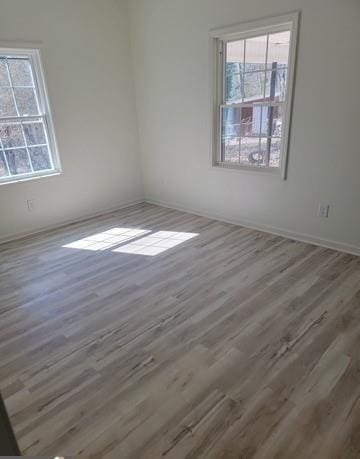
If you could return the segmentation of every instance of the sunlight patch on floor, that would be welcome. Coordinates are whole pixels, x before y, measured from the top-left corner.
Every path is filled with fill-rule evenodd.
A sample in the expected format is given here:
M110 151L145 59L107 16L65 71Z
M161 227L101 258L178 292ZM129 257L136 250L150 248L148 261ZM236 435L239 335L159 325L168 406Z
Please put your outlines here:
M196 233L191 233L167 231L160 231L144 237L142 238L124 245L118 248L113 250L113 252L152 256L162 253L199 235Z
M150 231L146 230L130 228L113 228L104 232L92 235L65 245L62 247L67 248L86 250L94 251L105 250L109 249L115 246L141 236L149 233Z

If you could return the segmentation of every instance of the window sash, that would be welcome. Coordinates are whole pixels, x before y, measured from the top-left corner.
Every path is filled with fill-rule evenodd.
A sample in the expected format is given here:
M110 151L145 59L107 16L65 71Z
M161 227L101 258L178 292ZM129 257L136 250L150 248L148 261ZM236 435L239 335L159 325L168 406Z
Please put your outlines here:
M219 125L220 134L219 137L218 160L222 163L231 163L231 161L225 161L223 154L224 126L222 114L225 108L242 108L271 107L286 106L287 100L288 76L288 71L286 78L286 89L284 101L278 102L267 100L266 93L266 78L267 74L276 71L268 67L269 49L270 37L272 33L268 32L261 32L250 37L245 36L239 40L222 40L220 44L223 56L222 65L222 78L223 82L222 89L222 96L220 108ZM241 91L243 102L237 103L226 103L227 85L227 44L241 40L244 40L244 52L242 65L244 70L240 73L235 73L231 76L238 75L243 75ZM248 71L246 72L247 38L266 37L266 48L264 64L264 69ZM251 74L264 74L264 88L262 96L264 100L253 102L244 101L245 97L245 76ZM239 139L239 159L241 150L241 139L246 137L259 139L258 149L260 154L261 148L261 143L262 139L270 140L274 138L282 140L284 134L282 132L281 136L266 135L262 133L263 111L261 109L260 120L260 130L259 135L233 137ZM254 164L246 167L259 168L265 168L280 169L281 165L272 168L269 163L270 159L268 154L265 159L265 164ZM289 65L290 51L288 60L284 68L282 66L281 70L287 69ZM283 31L287 31L291 32L290 28L284 28ZM243 166L239 161L239 167ZM281 162L281 154L280 159Z
M248 170L255 172L265 171L280 174L282 178L286 180L288 150L291 118L294 80L297 49L298 27L300 12L296 12L280 16L267 18L210 31L210 37L212 62L211 66L212 72L211 137L211 160L212 166L221 166L229 169ZM244 101L233 103L225 101L226 79L226 47L227 43L275 34L282 32L290 32L289 54L286 69L287 73L286 82L286 92L284 101L272 101L266 100L253 102L249 101ZM257 106L282 106L283 125L281 137L280 167L255 167L251 165L233 163L222 161L222 144L221 140L223 123L221 118L221 114L224 108L239 108L244 107L253 108ZM252 73L271 73L272 69L265 64L264 69L241 72L245 75ZM269 55L269 41L267 37L266 52L266 64ZM286 66L280 66L279 71L284 70ZM244 92L239 95L243 96Z
M224 104L220 106L219 123L219 142L218 149L219 153L218 162L223 165L226 164L234 166L234 163L230 161L225 161L223 157L223 141L225 138L230 139L239 139L239 156L241 152L241 140L245 138L250 139L259 139L259 153L261 148L261 143L264 139L268 141L275 140L280 140L281 144L283 141L283 133L280 135L269 135L262 132L263 110L261 112L259 124L260 128L259 133L251 135L234 135L224 136L223 131L223 108L237 108L274 107L284 106L285 102L278 102L270 101L267 103L256 103L250 104L246 103L228 104ZM270 166L270 157L266 154L265 161L266 159L266 164L251 165L247 165L240 163L235 167L248 168L256 170L259 168L273 170L278 170L280 166L276 167Z
M57 150L55 135L50 110L39 50L33 49L8 49L0 48L0 56L8 60L12 58L19 59L25 59L29 62L31 69L33 85L14 85L7 65L7 70L10 86L2 86L10 89L17 113L20 113L17 104L14 89L21 88L33 88L39 113L32 115L4 116L0 117L0 125L5 124L20 124L25 145L18 147L4 147L2 140L0 138L0 151L2 154L8 174L0 178L0 185L30 178L34 178L61 173L61 168ZM27 156L31 171L12 175L5 152L20 149L26 150ZM23 123L30 123L41 120L45 135L46 143L28 145L26 136L23 127ZM38 171L34 169L30 154L29 148L43 147L47 147L51 168Z
M220 109L227 108L250 108L266 106L269 107L277 107L282 106L282 107L286 106L286 101L262 101L260 102L254 102L234 103L225 103L220 105Z
M9 124L19 122L28 122L35 121L38 119L43 118L41 119L46 119L46 115L44 114L39 114L37 115L15 116L5 117L0 117L0 124Z
M47 173L49 171L55 171L53 159L50 148L47 121L45 115L39 115L35 116L27 116L4 118L0 118L0 126L3 124L20 124L23 138L24 138L24 146L5 147L0 136L0 151L3 155L8 174L0 179L0 183L6 179L19 177L20 176L31 176L35 174ZM6 154L7 151L12 151L14 150L26 150L31 172L12 174L8 162ZM23 122L39 121L37 120L42 120L42 125L44 129L46 143L38 144L28 144L23 125ZM30 148L43 147L46 146L48 150L51 168L39 171L35 171L33 167L33 162L30 153Z

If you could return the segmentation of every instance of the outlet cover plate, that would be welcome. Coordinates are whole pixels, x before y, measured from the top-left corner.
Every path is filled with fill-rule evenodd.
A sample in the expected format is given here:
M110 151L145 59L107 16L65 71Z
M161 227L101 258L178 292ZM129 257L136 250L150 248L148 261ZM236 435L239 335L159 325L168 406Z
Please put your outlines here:
M330 207L329 205L319 204L318 211L318 217L324 218L328 218L329 216Z

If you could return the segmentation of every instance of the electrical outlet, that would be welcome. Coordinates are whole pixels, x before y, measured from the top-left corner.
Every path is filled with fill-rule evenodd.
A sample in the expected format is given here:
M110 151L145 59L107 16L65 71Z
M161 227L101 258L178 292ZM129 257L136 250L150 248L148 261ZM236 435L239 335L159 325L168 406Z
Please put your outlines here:
M319 204L318 211L318 217L324 218L328 218L329 217L329 213L330 207L329 205Z
M35 209L35 203L34 199L28 199L27 202L27 207L29 212L33 212Z

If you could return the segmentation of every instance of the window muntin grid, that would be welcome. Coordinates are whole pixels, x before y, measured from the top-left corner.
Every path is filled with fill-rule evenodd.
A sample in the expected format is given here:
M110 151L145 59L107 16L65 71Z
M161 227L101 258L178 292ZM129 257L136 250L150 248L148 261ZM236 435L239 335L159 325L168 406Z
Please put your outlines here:
M220 162L236 165L254 166L266 168L280 168L285 116L288 93L287 89L291 43L291 29L275 32L264 33L239 39L223 41L223 87L222 102L220 106ZM253 49L250 58L248 51L249 43L260 43L257 50ZM281 38L280 45L282 49L280 53L274 52L277 37ZM254 130L249 132L245 126L253 124ZM249 93L247 86L255 91ZM248 111L248 120L243 114Z
M2 53L0 49L0 184L35 176L47 175L59 171L59 166L55 149L54 135L51 131L48 107L43 79L39 71L40 66L39 57L35 51L27 53L9 52Z

